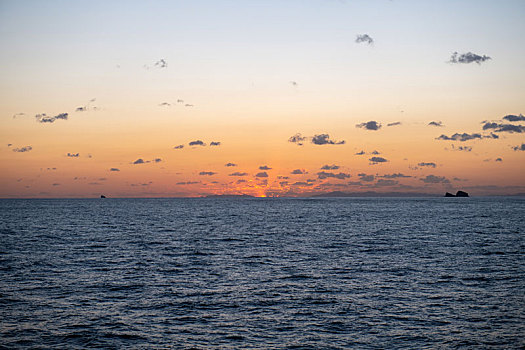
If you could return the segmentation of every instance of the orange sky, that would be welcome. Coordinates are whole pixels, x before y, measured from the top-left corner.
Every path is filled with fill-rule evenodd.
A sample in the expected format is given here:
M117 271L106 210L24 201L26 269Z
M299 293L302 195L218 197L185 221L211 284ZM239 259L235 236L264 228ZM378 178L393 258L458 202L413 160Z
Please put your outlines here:
M40 3L30 8L18 2L3 2L0 14L0 70L3 78L0 82L0 162L0 198L57 197L149 197L200 196L208 194L248 194L258 196L293 196L336 191L417 192L441 194L462 189L476 195L525 193L525 117L525 95L522 35L524 4L512 1L502 7L486 2L474 9L451 2L408 3L367 2L343 3L320 1L290 3L270 2L263 9L248 2L227 11L213 1L204 4L161 3L148 4L131 2L125 11L105 2L94 2L89 10L78 4ZM336 144L315 144L311 138L324 133ZM447 137L465 133L470 140L438 140L441 134ZM357 125L373 121L381 127L374 131ZM304 138L301 146L288 140L299 132ZM357 36L368 33L374 42L357 42ZM67 113L67 119L38 119L44 112L48 118ZM456 51L465 55L462 62L452 60ZM199 140L207 146L189 146L190 142ZM296 169L304 170L305 174L291 174ZM384 162L372 162L373 157L381 157ZM440 121L442 126L428 125Z

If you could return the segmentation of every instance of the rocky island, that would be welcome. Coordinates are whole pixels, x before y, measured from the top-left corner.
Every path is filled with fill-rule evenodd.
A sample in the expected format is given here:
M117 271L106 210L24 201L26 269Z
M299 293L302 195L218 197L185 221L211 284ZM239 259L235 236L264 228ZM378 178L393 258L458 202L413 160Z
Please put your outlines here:
M457 193L455 195L451 193L447 192L446 191L445 197L469 197L469 194L467 192L461 191L457 191Z

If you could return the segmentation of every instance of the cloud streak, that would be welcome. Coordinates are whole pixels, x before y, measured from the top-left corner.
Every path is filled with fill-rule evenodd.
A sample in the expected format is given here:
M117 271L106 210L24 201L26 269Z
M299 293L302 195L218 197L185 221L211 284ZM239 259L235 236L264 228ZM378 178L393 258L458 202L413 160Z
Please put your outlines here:
M68 118L68 113L61 113L55 116L47 116L48 115L45 113L35 115L36 122L43 123L53 123L58 120L67 120Z
M21 153L28 152L32 150L32 146L23 146L25 147L15 148L11 150L14 152Z
M427 167L436 168L437 165L435 163L431 162L421 162L417 164L419 165L417 166L423 167Z
M347 178L350 178L351 176L350 174L339 172L341 173L332 173L321 171L323 172L318 172L317 175L319 179L323 179L332 178L339 179L343 180Z
M525 115L524 117L521 113L518 117L518 115L507 115L503 117L503 119L508 121L511 122L521 121L525 121Z
M308 137L303 136L299 133L294 134L296 135L291 136L288 140L288 142L297 144L298 146L302 146L307 139L310 139L310 142L315 145L340 145L345 144L345 140L339 141L337 141L331 140L329 135L327 134L317 134L310 138Z
M459 64L459 63L463 64L467 64L474 63L481 64L481 63L491 59L491 57L484 55L478 55L471 52L464 53L462 54L458 54L458 52L454 52L451 57L449 62L452 63Z
M373 164L376 164L381 163L388 162L388 160L382 157L373 157L368 160Z
M162 162L162 159L160 158L155 158L152 160L145 160L141 158L139 158L133 162L132 163L133 165L137 165L151 163L158 163Z
M379 123L375 121L367 121L369 122L364 122L356 125L357 128L362 128L366 130L376 131L380 129L382 125Z
M490 135L482 135L479 133L474 133L470 134L466 133L455 133L454 135L448 136L443 134L436 138L437 140L441 140L458 141L463 142L478 139L497 139L500 137L499 136L491 133Z
M427 184L440 184L438 183L445 184L449 184L450 182L451 181L446 178L441 176L431 175L427 175L426 177L422 178L419 180Z
M321 167L321 170L336 170L340 168L339 166L334 164L335 165L325 165Z
M316 145L340 145L345 144L345 140L339 141L330 140L330 138L328 134L319 134L313 136L311 142L312 143Z
M367 34L358 34L356 37L355 42L358 43L365 43L370 45L374 43L374 41L372 37Z
M189 142L189 146L206 146L206 144L201 140L197 140Z
M494 132L522 133L524 133L525 131L525 126L521 125L507 124L492 122L486 122L483 126L483 130L494 130Z
M398 121L399 122L388 123L387 126L388 127L401 125L402 123Z

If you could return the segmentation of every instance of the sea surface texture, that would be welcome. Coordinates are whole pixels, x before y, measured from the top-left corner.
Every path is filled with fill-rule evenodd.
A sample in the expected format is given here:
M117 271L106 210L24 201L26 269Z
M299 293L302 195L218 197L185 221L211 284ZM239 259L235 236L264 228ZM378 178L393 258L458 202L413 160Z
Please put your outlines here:
M0 347L54 349L96 348L111 349L131 348L218 349L363 349L484 348L523 349L525 345L525 198L444 198L238 199L99 199L69 200L0 200Z

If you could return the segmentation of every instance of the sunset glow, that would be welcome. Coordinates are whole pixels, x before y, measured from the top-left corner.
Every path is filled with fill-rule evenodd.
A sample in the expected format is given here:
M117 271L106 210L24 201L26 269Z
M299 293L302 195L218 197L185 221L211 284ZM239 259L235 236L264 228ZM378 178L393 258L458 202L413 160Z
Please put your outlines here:
M221 194L263 197L304 196L330 192L390 192L438 194L463 189L475 195L500 195L525 193L525 88L523 1L355 1L189 1L117 2L3 1L0 5L0 100L0 161L0 198L99 197L196 197Z

